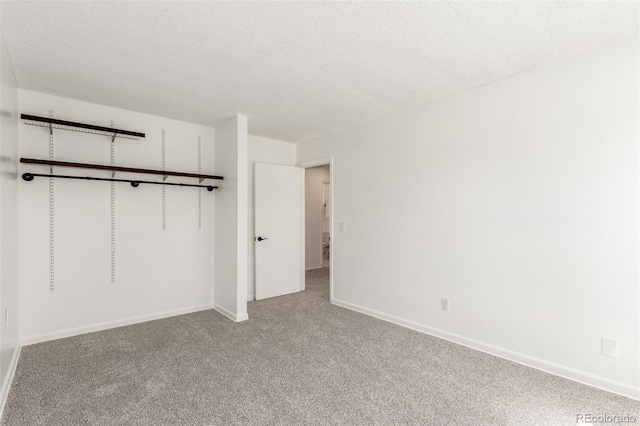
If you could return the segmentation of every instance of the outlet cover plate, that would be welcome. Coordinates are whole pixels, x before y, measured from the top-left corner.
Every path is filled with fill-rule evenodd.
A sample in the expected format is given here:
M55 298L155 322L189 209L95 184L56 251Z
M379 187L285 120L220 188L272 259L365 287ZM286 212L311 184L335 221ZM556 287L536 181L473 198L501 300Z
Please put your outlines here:
M441 301L441 309L445 311L449 311L449 299L445 298L442 298Z
M616 340L604 337L602 337L602 342L601 351L602 355L607 356L614 358L618 358L618 343Z

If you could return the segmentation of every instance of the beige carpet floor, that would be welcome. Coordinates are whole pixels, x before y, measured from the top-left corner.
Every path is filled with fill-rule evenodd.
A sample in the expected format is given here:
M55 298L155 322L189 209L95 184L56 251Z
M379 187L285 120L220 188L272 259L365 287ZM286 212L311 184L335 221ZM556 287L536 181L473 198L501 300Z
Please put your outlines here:
M434 425L576 425L576 413L613 414L640 414L640 402L595 389L331 305L328 300L328 269L309 271L306 292L249 303L250 320L236 325L214 311L206 311L24 347L1 424L6 425Z

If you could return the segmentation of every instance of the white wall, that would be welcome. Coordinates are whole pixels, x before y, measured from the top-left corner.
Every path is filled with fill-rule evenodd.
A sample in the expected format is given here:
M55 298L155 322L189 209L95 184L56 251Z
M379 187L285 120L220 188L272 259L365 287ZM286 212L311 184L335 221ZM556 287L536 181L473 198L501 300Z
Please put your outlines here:
M322 267L323 223L325 214L323 204L323 183L330 182L329 169L329 165L309 168L305 169L305 269L312 269Z
M514 77L312 140L298 147L298 162L333 155L334 235L334 302L527 364L639 398L640 321L639 302L639 170L638 41L631 40L523 73ZM601 336L617 339L621 349L617 359L600 355ZM450 312L439 309L442 296L450 299ZM338 232L340 221L346 224L345 232Z
M255 272L254 267L255 263L254 224L254 166L255 162L294 166L296 162L296 154L297 144L286 142L250 135L248 138L248 231L247 235L248 249L247 278L247 293L249 301L255 299Z
M216 142L215 146L216 172L225 176L224 185L218 191L215 224L216 233L215 244L215 308L236 322L248 319L246 306L247 302L247 229L246 224L248 219L247 212L248 183L247 166L247 117L238 114L216 128Z
M116 251L116 283L111 283L111 264L110 183L54 179L54 215L55 291L50 291L49 208L49 179L37 178L31 182L20 181L20 335L28 343L173 314L213 307L214 203L216 194L193 188L166 187L166 230L162 226L162 185L143 185L135 189L125 183L115 184ZM45 116L52 110L55 118L108 126L114 121L115 127L147 133L146 138L138 140L115 139L115 165L157 169L162 167L162 128L166 131L166 170L198 172L198 137L202 138L202 173L214 173L213 128L21 90L19 100L21 113ZM109 137L54 129L54 160L110 164L110 141ZM19 124L20 156L47 159L49 154L49 129ZM92 170L55 168L54 173L85 176L111 177L111 173ZM116 177L161 181L161 176L118 173ZM30 172L48 173L49 168L22 164L19 173ZM202 197L202 229L198 228L198 191ZM184 179L169 177L168 181L198 183L197 179Z
M0 64L0 225L0 361L0 416L10 384L11 375L17 358L19 322L19 305L18 301L19 287L18 248L19 244L18 235L18 129L18 98L17 87L6 48L0 36L0 47L1 51ZM7 309L9 313L9 323L5 323L5 313Z

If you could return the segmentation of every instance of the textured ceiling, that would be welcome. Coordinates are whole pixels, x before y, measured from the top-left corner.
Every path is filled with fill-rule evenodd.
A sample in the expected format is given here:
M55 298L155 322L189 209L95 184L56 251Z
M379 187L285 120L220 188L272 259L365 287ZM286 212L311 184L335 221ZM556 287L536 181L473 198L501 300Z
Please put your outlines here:
M249 133L282 140L298 142L524 71L536 66L638 35L638 2L172 2L4 2L0 4L2 31L20 88L213 126L240 112L249 116Z

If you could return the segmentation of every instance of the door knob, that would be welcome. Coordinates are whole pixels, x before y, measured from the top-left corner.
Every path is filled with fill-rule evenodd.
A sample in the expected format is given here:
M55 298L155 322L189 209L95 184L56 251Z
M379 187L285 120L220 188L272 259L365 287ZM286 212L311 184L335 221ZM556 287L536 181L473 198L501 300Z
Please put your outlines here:
M261 241L269 239L267 238L259 237L258 236L257 241Z

